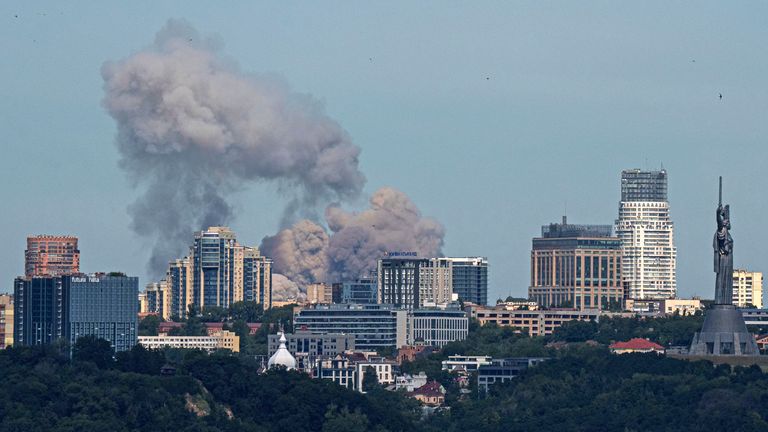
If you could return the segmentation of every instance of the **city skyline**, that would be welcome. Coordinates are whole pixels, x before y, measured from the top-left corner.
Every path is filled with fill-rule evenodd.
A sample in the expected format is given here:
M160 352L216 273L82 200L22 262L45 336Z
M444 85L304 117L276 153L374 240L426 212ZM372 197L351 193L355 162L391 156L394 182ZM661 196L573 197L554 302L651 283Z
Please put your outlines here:
M5 250L0 253L0 273L7 281L0 291L9 292L11 279L23 273L23 244L27 234L71 234L80 237L83 270L113 269L139 275L142 285L154 280L144 269L151 245L131 232L126 207L138 195L117 167L115 125L100 106L103 93L99 70L104 61L119 60L148 45L168 17L185 18L203 34L218 37L227 55L247 72L280 74L295 91L314 94L362 150L359 161L368 179L363 196L389 184L407 193L424 215L439 220L446 229L443 256L489 256L489 300L509 295L524 296L528 287L528 245L542 224L566 214L575 223L608 224L616 219L621 169L665 167L669 173L669 197L678 253L678 295L710 296L709 245L701 241L710 230L711 218L703 217L717 198L707 193L714 168L724 175L737 223L739 249L734 265L761 272L768 257L761 247L760 217L768 207L759 197L766 126L759 121L766 97L759 83L768 63L752 55L766 35L753 10L705 6L692 11L678 5L610 6L588 12L575 11L573 6L501 6L488 11L417 6L412 19L437 13L433 27L421 30L387 10L349 8L350 20L341 20L315 6L278 10L240 4L224 10L191 7L183 13L160 5L154 17L139 24L140 6L120 6L108 14L102 5L83 11L48 3L30 8L19 3L0 31L12 56L26 59L1 77L8 83L2 124L9 134L3 146L11 156L2 162L0 180L10 186L25 178L23 194L6 187L3 216ZM272 185L256 185L237 192L237 218L228 224L250 245L279 229L280 210L263 208L264 202L286 203ZM353 42L339 37L378 21L377 31ZM133 24L116 38L114 16L124 16ZM303 32L299 23L311 15L313 24ZM543 58L534 47L543 46L550 54ZM458 24L467 36L452 34ZM65 47L79 47L71 57ZM44 18L37 9L51 9ZM333 49L344 41L346 50Z

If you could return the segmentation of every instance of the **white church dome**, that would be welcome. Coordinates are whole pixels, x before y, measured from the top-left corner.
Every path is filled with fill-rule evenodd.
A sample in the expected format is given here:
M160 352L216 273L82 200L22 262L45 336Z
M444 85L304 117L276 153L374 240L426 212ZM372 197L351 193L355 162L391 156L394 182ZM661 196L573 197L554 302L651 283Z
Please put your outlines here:
M285 337L284 332L281 332L280 345L277 351L272 355L268 361L268 368L271 368L275 366L284 366L287 370L291 370L296 368L296 360L289 352L286 347L286 343L287 339Z

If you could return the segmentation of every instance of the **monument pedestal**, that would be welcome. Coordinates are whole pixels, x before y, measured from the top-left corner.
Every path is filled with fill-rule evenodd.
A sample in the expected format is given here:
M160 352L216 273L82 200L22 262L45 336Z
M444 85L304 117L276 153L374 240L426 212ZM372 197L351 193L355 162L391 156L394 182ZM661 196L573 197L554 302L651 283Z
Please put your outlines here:
M753 335L748 332L741 312L734 305L714 305L706 311L703 325L701 331L695 334L690 348L689 355L715 355L756 356L760 354Z

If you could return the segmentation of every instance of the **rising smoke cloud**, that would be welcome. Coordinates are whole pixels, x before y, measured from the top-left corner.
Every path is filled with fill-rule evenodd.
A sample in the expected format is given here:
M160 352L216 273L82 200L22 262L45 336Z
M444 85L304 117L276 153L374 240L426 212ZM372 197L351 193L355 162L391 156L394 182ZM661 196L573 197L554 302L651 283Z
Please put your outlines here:
M402 192L388 187L377 190L370 198L370 208L359 213L343 211L338 205L329 206L324 213L331 235L317 223L307 220L303 220L271 237L263 238L261 251L274 259L275 272L283 274L303 288L309 283L324 281L329 282L345 280L365 275L375 268L376 261L389 251L415 251L421 256L441 256L445 229L440 223L433 219L424 217L410 198Z
M310 214L317 205L333 201L349 201L360 194L366 179L358 167L359 149L341 127L324 113L321 104L311 96L294 93L277 78L241 72L233 62L223 57L215 43L205 40L186 22L172 20L158 33L152 46L116 62L106 62L102 68L105 96L102 104L117 123L117 146L121 156L120 164L136 186L145 186L144 192L129 208L133 231L155 241L149 266L152 275L163 274L170 259L182 255L192 232L211 225L226 225L233 217L228 198L233 191L257 181L275 181L291 199L284 211L285 224L303 214ZM294 272L314 277L313 270L309 268ZM302 259L295 265L309 265Z

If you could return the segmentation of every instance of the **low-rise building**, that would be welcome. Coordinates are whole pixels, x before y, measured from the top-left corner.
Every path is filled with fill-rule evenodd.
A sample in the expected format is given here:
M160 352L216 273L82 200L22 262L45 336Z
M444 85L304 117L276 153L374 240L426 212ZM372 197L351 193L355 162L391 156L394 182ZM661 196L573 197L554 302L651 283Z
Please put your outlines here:
M355 385L356 369L350 359L343 355L338 355L334 358L318 359L316 364L314 377L322 379L327 379L332 381L343 387L353 389Z
M665 351L664 347L660 345L643 338L633 338L628 341L616 342L609 346L610 351L615 354L638 353L643 353L652 352L658 354L663 354Z
M483 355L473 356L452 355L446 360L442 361L442 370L452 372L457 372L461 371L466 372L473 372L478 370L480 366L492 364L492 357Z
M415 375L404 374L395 378L394 390L404 390L408 392L411 392L427 383L428 379L426 373L422 371Z
M316 333L342 333L354 335L356 350L375 350L383 348L396 349L407 344L407 310L394 309L386 305L376 304L372 305L340 304L338 305L317 305L305 308L296 308L294 314L294 328L303 328Z
M168 333L175 329L181 329L185 324L181 322L167 321L163 321L158 324L158 333ZM224 323L218 322L207 322L202 324L206 327L206 332L209 336L224 330ZM260 328L262 324L260 323L247 323L250 335L254 335Z
M466 339L468 332L469 320L466 312L457 308L444 308L416 309L408 313L409 327L409 337L408 342L413 345L418 343L438 347L442 347L451 342L458 341Z
M500 301L496 303L496 307L502 307L507 310L539 310L539 305L534 301L517 300L519 301Z
M419 401L424 405L433 407L437 407L443 405L445 401L445 389L441 384L435 381L432 381L421 386L407 393L407 395Z
M414 345L409 345L398 348L398 353L396 359L397 364L401 364L406 361L411 362L419 358L430 354L434 352L435 348L431 346L422 344L418 344Z
M366 393L364 390L364 384L366 372L369 368L376 372L378 383L385 386L395 383L395 379L393 371L394 362L389 361L383 358L370 357L366 360L360 361L355 361L356 381L356 390L362 393Z
M210 335L204 336L170 336L166 334L161 334L157 336L138 336L138 343L148 349L178 348L185 349L198 349L210 352L221 349L229 350L233 352L239 352L239 336L232 332L225 330Z
M291 334L286 333L285 336L287 340L286 345L289 352L295 357L316 357L321 356L334 357L345 352L355 350L355 336L351 334L337 333L320 333L304 330L298 330ZM268 351L270 356L278 350L280 343L280 334L268 335Z
M342 386L356 390L361 393L365 393L364 386L366 371L371 370L375 373L378 383L385 386L395 383L395 377L393 371L394 363L382 357L373 356L368 353L358 352L348 352L334 357L319 358L315 359L315 370L313 376L318 378L331 380Z
M667 315L693 316L696 312L704 309L700 299L694 298L692 299L665 299L660 301L660 312Z
M536 358L514 358L498 359L492 360L491 364L481 365L478 369L478 389L487 392L489 387L495 383L506 382L518 376L526 369L544 361L548 360L548 358L534 357Z
M741 312L747 326L753 325L758 326L768 327L768 309L741 309Z
M567 309L527 310L508 310L502 307L485 307L477 305L466 306L471 318L476 318L481 325L493 323L499 326L514 327L530 336L541 336L550 335L565 322L574 321L598 321L600 312L596 309L577 310Z

